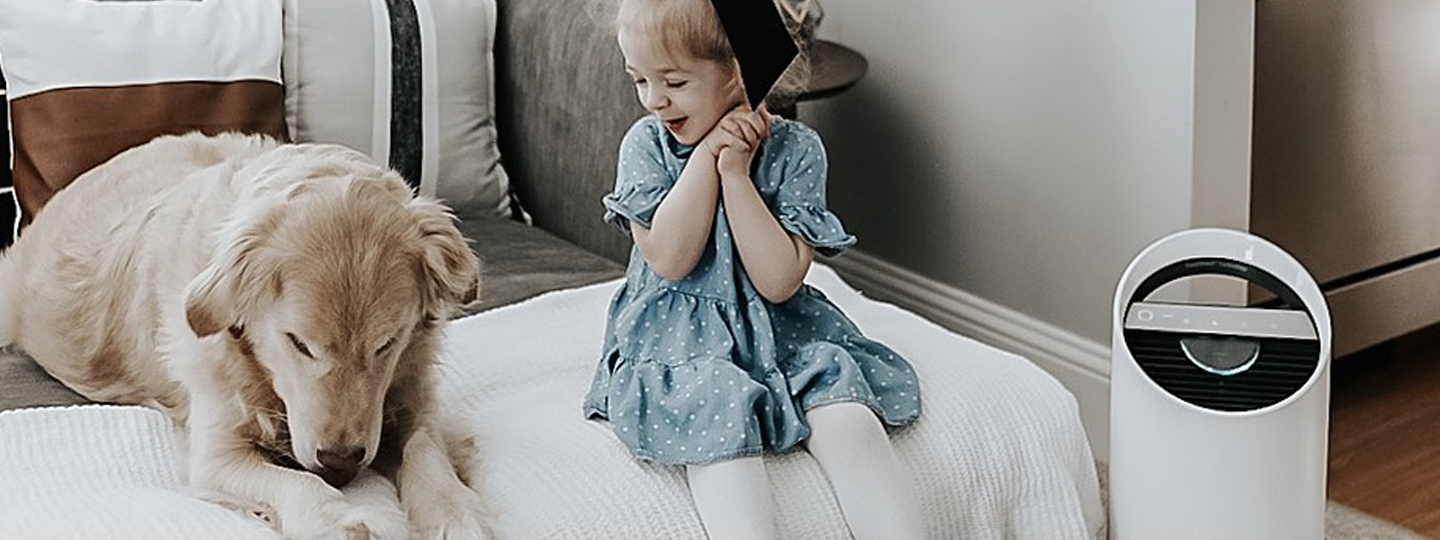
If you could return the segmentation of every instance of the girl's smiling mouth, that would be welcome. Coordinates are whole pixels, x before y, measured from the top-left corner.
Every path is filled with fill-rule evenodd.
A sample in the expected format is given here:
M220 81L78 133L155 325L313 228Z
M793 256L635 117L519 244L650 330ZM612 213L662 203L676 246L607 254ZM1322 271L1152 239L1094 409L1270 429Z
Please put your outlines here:
M664 120L665 124L670 131L677 132L681 130L687 121L687 118L683 117L674 119Z

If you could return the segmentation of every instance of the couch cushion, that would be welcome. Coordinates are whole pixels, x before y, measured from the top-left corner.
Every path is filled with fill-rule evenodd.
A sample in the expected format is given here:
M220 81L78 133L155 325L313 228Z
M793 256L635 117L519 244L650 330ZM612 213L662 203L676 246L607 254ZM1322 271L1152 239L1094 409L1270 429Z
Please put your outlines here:
M21 353L8 350L0 350L0 411L24 407L53 406L61 406L88 403L88 400L66 387L57 380L51 377L29 357Z
M285 0L285 33L284 64L287 114L295 141L340 143L365 153L400 172L422 194L443 199L463 218L512 214L509 180L500 162L494 119L492 52L495 33L495 2L486 0Z
M626 259L631 245L629 237L601 224L601 198L613 189L619 144L629 126L646 112L639 105L618 48L613 21L618 0L500 0L496 47L497 99L500 143L515 189L537 225L588 250L620 262Z
M478 312L518 302L549 291L591 284L621 276L624 270L621 265L570 244L543 230L506 219L492 218L462 222L459 229L470 240L482 263L481 296Z
M20 206L22 227L58 191L83 172L125 150L158 136L199 130L212 134L230 130L286 137L280 76L281 25L280 0L212 0L204 2L39 2L32 0L0 0L0 55L8 88L14 155L14 181Z
M482 261L481 301L471 312L483 311L518 302L548 291L581 286L616 278L623 274L623 268L616 263L567 243L544 231L504 218L492 217L462 222L460 228ZM49 376L27 356L9 351L0 351L0 410L37 406L65 405L89 402Z

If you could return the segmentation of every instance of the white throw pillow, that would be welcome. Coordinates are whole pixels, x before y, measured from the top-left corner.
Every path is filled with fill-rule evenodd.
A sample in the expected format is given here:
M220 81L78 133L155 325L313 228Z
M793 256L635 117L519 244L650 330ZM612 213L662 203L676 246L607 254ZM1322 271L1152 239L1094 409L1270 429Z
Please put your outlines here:
M423 195L438 197L451 206L459 217L512 215L512 195L496 142L493 61L496 13L496 0L285 0L284 53L282 64L286 88L286 111L292 137L297 142L332 142L352 147L399 171Z
M27 224L54 195L87 170L128 149L159 136L193 131L258 133L284 139L286 132L281 79L282 0L131 1L55 0L0 0L0 59L8 89L14 192L21 210L19 225Z

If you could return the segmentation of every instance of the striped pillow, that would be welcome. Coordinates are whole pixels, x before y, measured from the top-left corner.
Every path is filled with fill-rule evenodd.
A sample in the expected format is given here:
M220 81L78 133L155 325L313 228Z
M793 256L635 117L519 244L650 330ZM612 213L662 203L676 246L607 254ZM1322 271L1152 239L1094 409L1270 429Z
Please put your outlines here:
M17 227L26 226L54 194L82 173L121 152L163 134L236 131L286 137L283 88L280 78L282 0L208 0L201 2L154 1L100 2L81 0L0 0L0 59L7 85L13 149L13 178L20 211Z
M440 198L449 204L460 218L512 215L513 202L508 178L500 162L494 122L493 48L496 10L495 0L285 0L285 47L283 65L287 90L287 115L294 140L339 143L361 151L399 171L420 194Z

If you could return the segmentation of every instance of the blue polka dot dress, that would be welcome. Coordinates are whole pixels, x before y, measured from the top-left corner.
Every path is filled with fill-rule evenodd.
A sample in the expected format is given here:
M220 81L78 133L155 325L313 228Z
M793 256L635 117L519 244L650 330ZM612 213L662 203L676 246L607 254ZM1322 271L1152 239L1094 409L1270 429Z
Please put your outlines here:
M721 206L717 213L710 240L691 274L679 281L667 281L650 270L637 248L632 248L625 281L611 301L602 356L584 406L587 417L607 419L618 438L640 459L672 464L700 464L791 449L810 434L803 412L828 403L852 401L867 405L887 425L901 427L920 415L919 387L912 366L892 350L868 338L819 291L805 285L785 303L772 304L761 298L743 271ZM775 118L768 141L758 151L751 174L762 197L785 230L830 256L855 242L825 205L826 158L819 136L801 123ZM634 123L622 142L615 190L604 198L605 220L628 231L630 221L649 227L657 207L679 176L693 148L678 144L652 114Z

